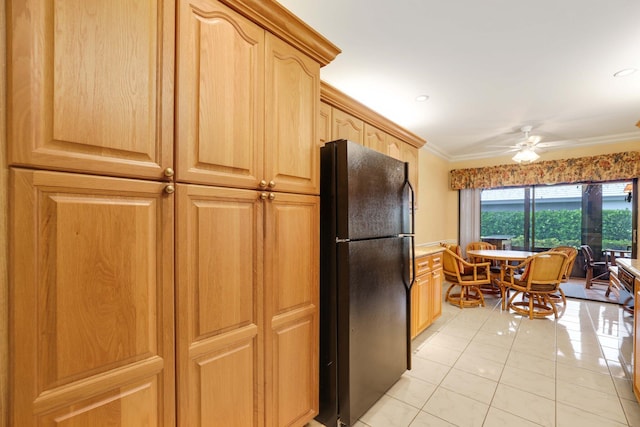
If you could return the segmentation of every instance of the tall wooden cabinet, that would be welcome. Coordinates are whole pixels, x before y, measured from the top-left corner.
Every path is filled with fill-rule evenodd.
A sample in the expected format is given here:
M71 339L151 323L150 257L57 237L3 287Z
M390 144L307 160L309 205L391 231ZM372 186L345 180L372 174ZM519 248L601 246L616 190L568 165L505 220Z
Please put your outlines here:
M165 184L157 182L15 168L11 172L10 248L11 282L10 350L11 394L10 426L57 425L173 425L175 418L175 392L173 292L173 196L165 192Z
M308 142L317 140L317 118L319 114L319 63L224 5L212 0L184 0L179 2L180 29L178 34L177 129L177 180L182 181L245 188L257 188L300 193L319 194L319 153L316 145Z
M177 2L46 0L9 0L8 93L8 150L11 169L10 196L10 425L50 425L132 426L149 425L301 426L314 417L318 406L319 156L320 69L340 51L276 3L257 0L181 0Z
M95 0L68 0L52 2L45 0L8 0L10 36L8 46L8 149L9 165L26 165L34 167L121 176L160 179L167 167L172 167L173 135L174 24L175 8L173 1L116 0L107 2Z

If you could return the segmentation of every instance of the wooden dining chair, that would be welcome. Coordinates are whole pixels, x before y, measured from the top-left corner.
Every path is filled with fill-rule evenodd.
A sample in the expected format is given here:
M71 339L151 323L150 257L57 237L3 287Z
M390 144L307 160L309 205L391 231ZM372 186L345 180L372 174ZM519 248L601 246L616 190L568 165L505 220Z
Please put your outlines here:
M503 265L500 284L503 291L503 308L510 309L522 315L527 315L530 319L546 317L552 314L557 318L558 312L551 295L557 293L568 261L568 256L562 252L549 251L532 255L518 265ZM509 298L509 290L517 291ZM515 301L518 296L522 297L522 301ZM520 275L518 271L523 271Z
M445 297L446 301L461 308L485 305L484 298L479 286L491 284L490 266L490 262L476 263L471 263L467 261L455 252L448 246L443 253L443 273L445 279L450 285L446 292ZM455 287L459 287L458 292L452 293Z
M609 285L609 278L608 261L596 261L592 248L588 245L581 245L581 250L584 257L584 266L586 273L586 281L585 286L588 290L594 283L598 284Z
M568 258L564 274L563 272L562 282L567 282L570 277L575 261L577 257L578 251L575 247L569 246L558 246L551 249L553 251L565 253L568 257ZM557 300L561 300L566 305L566 297L561 287L560 286L558 294L552 295L551 298L554 298L555 295Z
M500 272L500 263L495 260L489 260L481 257L477 257L469 255L469 250L496 250L496 245L495 245L488 242L478 241L467 243L466 250L467 258L469 262L474 263L490 262L490 272L492 279L490 285L482 285L480 288L484 295L497 295L501 293L498 283Z

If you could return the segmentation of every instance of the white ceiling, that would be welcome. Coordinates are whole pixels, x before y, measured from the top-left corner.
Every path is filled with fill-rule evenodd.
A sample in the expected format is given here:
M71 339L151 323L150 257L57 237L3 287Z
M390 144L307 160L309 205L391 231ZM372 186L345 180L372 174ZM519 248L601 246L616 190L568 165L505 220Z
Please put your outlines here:
M541 135L544 142L562 140L574 146L640 140L640 129L634 125L640 120L640 0L277 0L283 5L340 48L343 52L320 72L323 80L428 141L428 149L451 161L502 155L507 150L489 145L511 145L521 140L520 126L533 125L532 134ZM639 70L628 77L613 77L614 72L631 67ZM420 103L414 100L421 93L430 96L428 101Z

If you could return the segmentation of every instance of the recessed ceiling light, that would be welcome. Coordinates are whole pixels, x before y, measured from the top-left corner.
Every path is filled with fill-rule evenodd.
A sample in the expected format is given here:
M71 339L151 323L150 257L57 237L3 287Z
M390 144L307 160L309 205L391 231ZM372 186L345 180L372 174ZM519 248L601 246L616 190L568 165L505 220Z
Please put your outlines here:
M636 72L638 70L634 68L627 68L614 73L614 77L622 77L630 75Z
M423 102L428 100L429 98L429 96L427 95L420 95L415 98L415 100L418 102Z

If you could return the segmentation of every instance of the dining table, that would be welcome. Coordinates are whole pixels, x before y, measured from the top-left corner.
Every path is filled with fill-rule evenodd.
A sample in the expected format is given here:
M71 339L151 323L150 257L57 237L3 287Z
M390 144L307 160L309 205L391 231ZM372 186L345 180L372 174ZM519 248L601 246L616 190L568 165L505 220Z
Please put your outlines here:
M522 262L530 256L534 255L538 252L518 250L483 249L477 250L467 250L467 257L477 259L482 259L483 261L492 260L498 261L500 264L504 264L512 262ZM506 291L499 278L494 279L494 280L500 289L502 300L502 308L505 309L506 305Z

